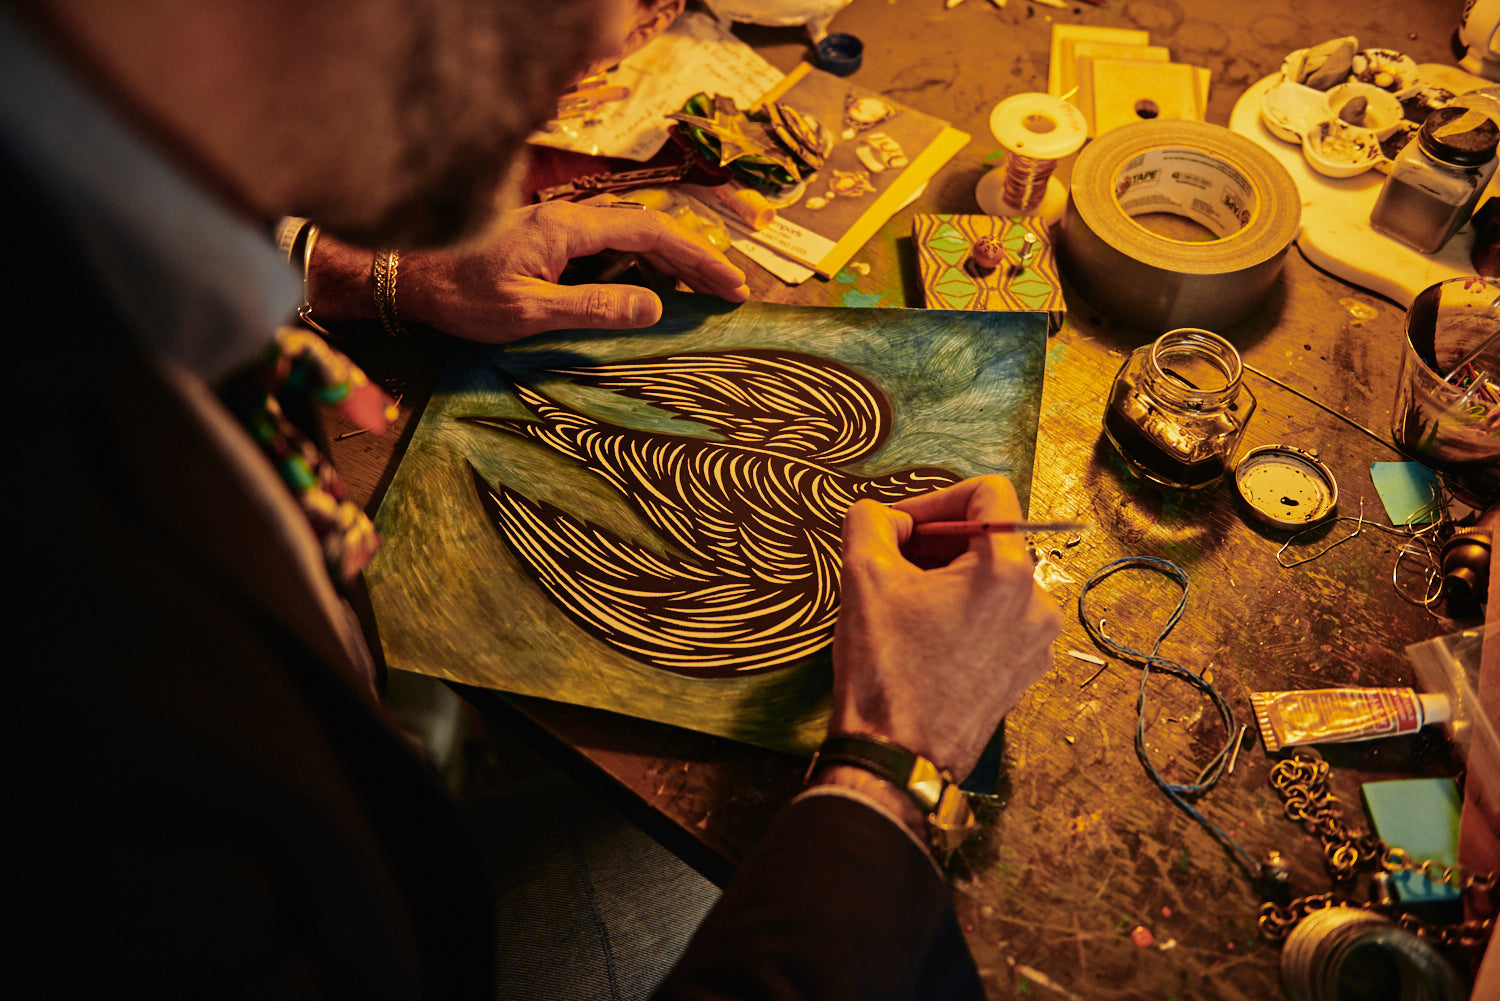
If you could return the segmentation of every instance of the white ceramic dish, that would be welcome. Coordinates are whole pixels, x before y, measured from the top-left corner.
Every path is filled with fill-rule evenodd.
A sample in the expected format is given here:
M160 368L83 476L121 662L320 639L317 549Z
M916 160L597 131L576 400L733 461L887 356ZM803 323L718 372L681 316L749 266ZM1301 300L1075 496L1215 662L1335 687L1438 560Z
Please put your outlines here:
M1261 120L1273 134L1284 141L1300 144L1305 136L1321 122L1331 117L1327 96L1324 92L1311 88L1288 79L1271 88L1261 102Z
M1353 177L1375 166L1383 158L1377 133L1369 129L1359 128L1335 118L1322 121L1302 138L1303 154L1309 165L1320 174L1336 178Z
M1379 164L1383 158L1379 144L1381 136L1375 129L1358 127L1341 120L1330 103L1330 94L1286 79L1268 90L1261 102L1261 119L1269 131L1282 140L1301 145L1306 162L1318 173L1335 178L1353 177ZM1356 96L1367 99L1367 119L1389 124L1391 131L1401 122L1401 105L1393 96L1370 85L1345 83L1334 89L1340 109ZM1390 114L1394 104L1394 119Z
M1350 81L1331 88L1326 95L1326 105L1332 117L1344 120L1355 126L1367 129L1383 139L1394 133L1403 120L1403 110L1400 100L1393 94L1374 85L1358 81ZM1350 121L1341 113L1352 101L1362 97L1367 101L1362 121Z
M1369 83L1398 97L1405 96L1417 90L1421 84L1417 65L1411 57L1391 49L1372 48L1361 50L1354 55L1350 79Z

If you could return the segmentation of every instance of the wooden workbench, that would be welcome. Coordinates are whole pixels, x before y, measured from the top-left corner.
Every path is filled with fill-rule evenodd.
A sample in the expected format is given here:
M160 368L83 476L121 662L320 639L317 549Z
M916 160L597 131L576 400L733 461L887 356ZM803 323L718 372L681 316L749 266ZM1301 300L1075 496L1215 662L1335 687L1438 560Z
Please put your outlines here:
M1255 690L1412 683L1403 648L1455 628L1397 597L1390 583L1399 540L1369 532L1294 570L1281 569L1275 555L1288 536L1246 524L1227 485L1190 495L1163 491L1132 478L1101 436L1104 395L1126 352L1159 333L1123 327L1089 305L1086 289L1068 288L1068 320L1050 342L1031 510L1032 517L1078 517L1098 526L1073 547L1043 553L1042 578L1066 612L1053 669L1008 716L998 795L980 805L983 829L951 863L959 915L992 997L1264 999L1278 997L1278 950L1257 937L1255 890L1218 844L1152 787L1133 751L1139 672L1113 659L1103 671L1066 653L1097 653L1075 616L1080 585L1096 569L1123 555L1162 556L1180 563L1193 582L1185 615L1161 651L1195 670L1208 672L1233 705L1237 723L1251 723L1247 694ZM975 0L948 10L941 0L856 0L833 24L866 42L859 84L957 124L975 139L837 278L791 288L760 272L750 279L755 298L804 304L901 306L920 303L908 238L913 212L974 212L973 188L995 147L986 127L990 108L1011 93L1044 89L1052 21L1144 28L1177 59L1213 70L1208 119L1224 125L1240 89L1275 69L1288 50L1344 33L1430 61L1445 61L1459 5L1431 0L1367 0L1340 20L1336 1L1236 5L1208 0L1115 0L1058 10L1014 0L1003 9ZM711 876L722 879L800 782L803 762L716 738L540 699L482 699L505 725L566 754L617 794L625 808ZM1223 331L1250 364L1386 439L1405 316L1401 307L1319 272L1293 250L1269 300L1248 320ZM1399 454L1295 393L1251 374L1246 380L1260 402L1243 447L1279 442L1317 450L1339 479L1341 512L1384 520L1367 468ZM1284 817L1266 779L1271 760L1248 740L1235 769L1199 806L1254 856L1274 847L1290 859L1295 893L1329 890L1316 844ZM1225 739L1208 700L1180 683L1158 680L1151 689L1146 742L1174 780L1188 781ZM1358 781L1454 772L1441 739L1430 734L1331 751L1337 790L1358 822ZM1166 580L1142 574L1113 579L1093 598L1112 635L1146 648L1178 598ZM365 435L336 443L334 455L358 497L376 504L399 455L399 433L382 442ZM784 70L808 50L796 31L742 28L741 34ZM409 378L403 424L421 402L421 359L406 356L387 368ZM1298 550L1305 555L1348 533L1341 525ZM1155 941L1143 947L1130 934L1143 926Z

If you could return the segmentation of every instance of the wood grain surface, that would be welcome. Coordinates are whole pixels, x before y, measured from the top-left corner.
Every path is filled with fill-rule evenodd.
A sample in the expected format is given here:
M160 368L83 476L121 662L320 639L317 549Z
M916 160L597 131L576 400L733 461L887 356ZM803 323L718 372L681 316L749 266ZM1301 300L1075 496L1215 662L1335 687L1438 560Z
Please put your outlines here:
M1399 598L1390 583L1399 540L1369 530L1302 567L1282 569L1275 556L1289 536L1247 522L1227 484L1186 495L1145 484L1130 475L1100 433L1105 394L1127 352L1159 333L1120 326L1088 304L1088 288L1067 284L1068 319L1050 341L1030 517L1079 518L1097 526L1071 548L1061 539L1039 539L1040 577L1066 611L1052 669L1006 719L997 793L980 803L981 831L950 863L960 917L991 997L1263 999L1280 996L1277 948L1256 935L1257 891L1217 843L1151 785L1133 750L1140 671L1111 657L1105 668L1069 656L1072 649L1100 656L1077 620L1077 597L1088 576L1119 556L1146 555L1175 560L1191 579L1187 608L1161 652L1213 680L1232 705L1237 723L1251 723L1247 695L1254 690L1414 683L1403 647L1456 628ZM975 212L972 190L994 148L986 128L989 108L1010 93L1044 89L1051 21L1143 28L1178 59L1213 71L1208 120L1224 124L1239 90L1277 68L1287 51L1345 33L1429 61L1448 61L1447 41L1459 13L1452 3L1372 0L1353 10L1332 0L1231 5L1199 0L1123 0L1056 11L1018 0L1001 9L976 1L948 9L936 0L856 0L833 24L866 42L859 83L968 130L975 140L835 278L791 288L762 273L750 276L755 299L816 305L902 306L920 300L909 236L917 212ZM1245 379L1259 402L1242 447L1281 442L1318 452L1339 479L1340 513L1386 522L1368 475L1371 461L1398 460L1387 430L1404 324L1403 308L1319 272L1293 249L1269 298L1253 316L1222 332L1249 363L1314 401L1250 373ZM722 879L800 782L802 760L666 726L536 699L473 694L500 722L565 753L616 792L627 809L711 876ZM1248 735L1234 770L1197 806L1255 856L1274 848L1289 858L1295 894L1330 890L1317 844L1285 817L1266 780L1271 760ZM1168 779L1188 782L1227 739L1214 709L1198 692L1179 682L1158 678L1148 686L1145 743ZM1336 791L1359 825L1359 781L1456 773L1440 734L1328 749ZM1178 598L1166 578L1129 572L1109 579L1089 599L1111 637L1148 648ZM403 447L400 428L382 440L360 435L333 443L335 458L357 498L377 504ZM373 373L406 387L403 422L419 407L441 344L386 346L367 360ZM739 33L785 70L808 51L797 32L741 27ZM1288 552L1308 556L1351 531L1342 522Z

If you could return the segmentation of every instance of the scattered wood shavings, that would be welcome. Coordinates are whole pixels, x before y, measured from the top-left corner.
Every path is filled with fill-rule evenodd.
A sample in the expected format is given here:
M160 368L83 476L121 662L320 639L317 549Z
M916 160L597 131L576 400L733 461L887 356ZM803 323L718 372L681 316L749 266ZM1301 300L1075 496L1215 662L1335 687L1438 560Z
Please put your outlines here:
M1068 654L1075 659L1099 666L1107 666L1107 661L1091 654L1074 649L1069 649Z
M1079 685L1080 688L1086 687L1090 684L1107 670L1109 666L1107 662L1102 662L1096 671L1092 674Z
M1080 997L1056 982L1041 972L1027 965L1016 963L1014 959L1007 957L1007 961L1011 966L1014 972L1023 976L1029 981L1037 985L1054 991L1071 1001L1083 1001Z

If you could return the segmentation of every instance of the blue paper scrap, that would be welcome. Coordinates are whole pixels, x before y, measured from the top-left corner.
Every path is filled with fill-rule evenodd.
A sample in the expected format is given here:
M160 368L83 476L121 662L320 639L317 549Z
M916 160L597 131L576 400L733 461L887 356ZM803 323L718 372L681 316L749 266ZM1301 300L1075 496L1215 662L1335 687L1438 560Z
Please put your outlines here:
M1422 511L1431 506L1438 489L1436 473L1416 462L1371 462L1371 477L1392 525L1427 524L1433 520L1433 511Z
M1457 862L1459 823L1462 803L1455 782L1447 777L1373 782L1361 785L1361 795L1375 832L1387 845L1405 850L1415 862L1430 860L1449 866ZM1446 883L1434 882L1421 872L1403 871L1393 874L1393 887L1402 904L1437 902L1457 899L1461 894L1458 888Z

